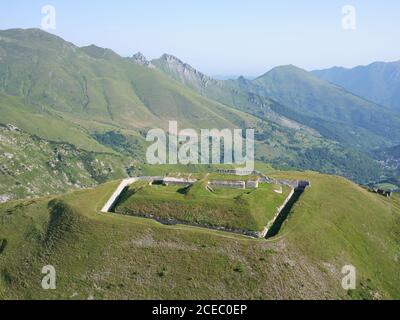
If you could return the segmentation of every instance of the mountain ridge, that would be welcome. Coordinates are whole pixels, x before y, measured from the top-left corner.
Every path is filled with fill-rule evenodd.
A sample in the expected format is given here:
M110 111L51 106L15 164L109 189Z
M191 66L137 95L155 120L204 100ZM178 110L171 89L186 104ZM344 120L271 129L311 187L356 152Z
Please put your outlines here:
M187 76L183 70L188 64L176 58L173 60L178 61L180 68L175 68L175 64L169 64L164 58L163 63L158 60L153 60L158 68L172 78L195 90L201 94L227 104L235 106L240 109L261 117L264 109L277 118L281 117L317 130L323 125L322 134L329 138L335 137L339 130L346 132L348 126L353 126L357 133L350 139L343 136L339 141L348 143L355 138L359 147L364 149L370 145L366 140L374 141L373 146L378 147L387 140L393 140L394 145L400 140L400 119L398 115L394 114L387 108L383 108L348 91L341 87L325 81L304 70L293 65L279 66L272 69L260 76L250 80L243 77L233 80L220 80L215 82L220 89L207 88L202 80L205 75L191 67L192 76ZM382 113L386 114L388 118L394 119L392 124L388 124L384 118L376 115ZM290 82L294 90L286 92L285 82ZM344 105L336 107L328 99L339 101ZM324 106L316 109L305 108L307 105L313 106L320 105ZM334 126L339 126L335 133L332 130L330 122L335 123ZM302 92L310 92L310 97L305 96L301 97ZM326 97L318 91L322 89L326 92ZM319 120L320 124L315 124L314 118ZM199 73L203 76L195 78ZM213 81L209 76L206 80ZM299 97L303 100L296 101ZM393 128L397 130L387 130Z
M366 65L357 66L352 68L334 67L329 69L315 70L311 72L320 78L341 86L347 90L369 100L391 109L397 112L400 111L400 95L399 91L400 85L400 59L399 61L387 62L376 62Z
M381 174L378 164L366 154L348 146L341 145L333 134L327 138L323 136L318 126L325 123L317 119L307 123L301 115L293 118L293 110L268 97L252 92L246 86L252 82L243 78L238 81L217 81L197 71L177 58L165 54L159 61L151 60L155 67L149 67L143 55L137 54L130 58L122 57L112 50L92 45L80 48L46 32L35 30L0 31L0 114L2 123L16 125L28 133L37 135L47 140L70 143L89 152L113 151L120 154L124 147L133 148L126 140L133 136L142 149L146 147L145 132L152 128L167 129L169 120L178 120L180 128L217 128L221 129L254 128L256 139L256 159L281 168L317 169L324 172L344 175L359 182L367 182L377 179ZM130 154L126 156L131 160L144 156L142 150L139 154ZM179 74L167 72L172 65ZM180 77L183 73L188 81L184 85Z

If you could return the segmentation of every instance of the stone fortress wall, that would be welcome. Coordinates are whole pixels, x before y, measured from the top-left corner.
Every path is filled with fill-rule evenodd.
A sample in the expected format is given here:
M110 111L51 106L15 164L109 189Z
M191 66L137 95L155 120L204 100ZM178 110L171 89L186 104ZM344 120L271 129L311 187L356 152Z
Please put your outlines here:
M273 219L269 222L261 232L221 227L206 225L196 225L172 219L167 220L156 217L148 213L141 214L142 217L154 219L164 224L171 225L181 224L185 225L189 225L223 231L235 233L256 238L265 238L269 230L291 199L296 191L303 191L308 187L310 187L310 182L301 180L280 180L268 177L262 173L257 171L253 171L249 174L257 175L259 177L256 183L258 188L258 182L265 183L271 183L279 185L285 185L290 187L291 191L288 196L280 207L278 207ZM157 182L166 185L181 185L188 186L198 181L194 179L175 178L159 176L143 176L123 179L110 198L104 206L101 211L103 213L111 212L124 190L137 181L146 181L150 184ZM233 181L215 180L209 182L209 185L239 188L245 189L246 185L246 181ZM236 170L224 170L218 172L225 174L236 174ZM256 187L255 185L251 185L250 188Z

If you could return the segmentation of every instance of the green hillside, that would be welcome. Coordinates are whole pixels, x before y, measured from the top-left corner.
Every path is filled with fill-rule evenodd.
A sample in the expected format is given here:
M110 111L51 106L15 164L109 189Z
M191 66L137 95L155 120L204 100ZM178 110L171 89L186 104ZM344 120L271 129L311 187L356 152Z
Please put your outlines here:
M207 99L189 90L158 72L131 62L108 49L92 46L80 48L57 37L36 29L21 30L14 29L0 32L2 58L0 66L0 90L8 95L22 98L25 104L39 112L49 109L59 112L65 117L80 123L84 121L99 124L105 124L132 129L160 126L166 128L168 119L178 120L182 125L202 129L206 124L211 127L226 128L234 127L246 121L246 116L216 102Z
M295 205L281 231L275 238L268 240L256 240L221 232L186 226L164 226L152 220L113 214L98 214L100 210L119 182L109 183L90 190L75 192L55 199L51 197L32 200L16 201L0 205L0 299L24 298L31 299L49 298L62 299L253 299L400 299L399 251L400 247L400 201L398 197L387 199L367 191L342 178L312 173L280 173L277 177L309 179L312 185ZM357 290L347 292L341 288L342 267L349 264L354 265L357 271ZM57 274L57 290L45 290L41 289L42 267L50 264L55 267Z

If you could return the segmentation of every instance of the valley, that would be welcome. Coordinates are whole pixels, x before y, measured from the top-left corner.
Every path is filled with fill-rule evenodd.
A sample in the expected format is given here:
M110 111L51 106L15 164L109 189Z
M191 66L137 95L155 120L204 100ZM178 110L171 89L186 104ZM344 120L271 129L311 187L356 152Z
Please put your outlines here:
M41 29L0 29L0 300L25 299L91 300L96 299L254 299L340 299L347 300L400 299L400 150L400 116L397 103L398 63L376 64L355 70L330 69L310 72L292 65L278 66L257 77L221 80L213 79L170 53L149 61L141 52L125 58L110 49L92 45L79 46ZM233 153L232 136L221 139L220 132L240 132L242 156L246 129L254 129L254 139L245 140L246 147L254 142L254 168L245 174L236 170L241 155ZM190 140L177 138L182 131L193 137L204 130L214 133L220 142L214 157L213 136L191 141L198 148L205 144L206 156L183 162L179 157L190 158L186 149ZM56 269L57 288L45 291L41 285L43 265ZM357 270L356 289L348 290L342 287L343 267L351 265ZM154 162L148 160L149 148L160 145Z

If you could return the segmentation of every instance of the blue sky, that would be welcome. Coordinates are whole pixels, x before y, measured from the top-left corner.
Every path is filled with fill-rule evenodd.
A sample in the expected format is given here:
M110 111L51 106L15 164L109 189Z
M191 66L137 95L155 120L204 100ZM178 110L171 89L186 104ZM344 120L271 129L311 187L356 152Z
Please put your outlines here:
M302 1L286 0L275 1L261 0L186 0L149 0L145 1L125 0L106 1L98 0L73 1L49 0L44 1L30 0L2 0L0 6L0 29L40 27L42 18L41 7L48 4L52 5L56 8L57 29L52 32L80 46L92 44L110 48L124 56L129 56L138 51L142 52L149 58L159 57L163 53L174 54L207 74L260 75L276 65L293 64L309 70L337 65L352 66L378 61L389 61L400 60L400 0L377 1L373 0L342 1L332 0L326 1L306 0ZM353 5L356 9L356 30L342 30L342 9L343 5Z

